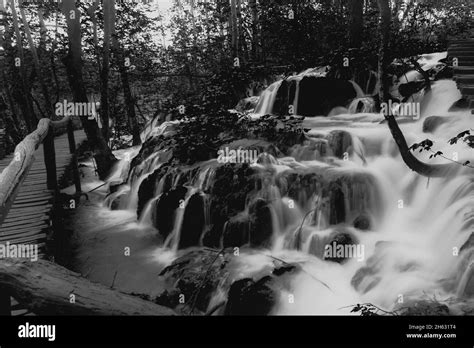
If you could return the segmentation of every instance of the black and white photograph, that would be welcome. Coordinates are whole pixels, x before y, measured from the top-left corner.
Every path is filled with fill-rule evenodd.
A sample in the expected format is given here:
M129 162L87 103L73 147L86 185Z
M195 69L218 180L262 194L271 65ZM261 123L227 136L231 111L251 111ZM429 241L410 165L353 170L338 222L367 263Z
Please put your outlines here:
M177 324L191 328L173 335L173 342L229 343L253 341L245 332L261 333L278 343L282 330L315 330L282 339L296 344L297 339L352 342L431 344L474 344L474 307L474 0L0 0L0 344L109 343L159 343ZM78 327L91 335L78 335Z

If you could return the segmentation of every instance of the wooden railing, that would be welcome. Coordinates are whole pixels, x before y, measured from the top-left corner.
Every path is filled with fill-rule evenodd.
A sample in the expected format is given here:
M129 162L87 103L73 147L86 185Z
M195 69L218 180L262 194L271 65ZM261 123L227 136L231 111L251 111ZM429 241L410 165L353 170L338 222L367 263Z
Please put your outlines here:
M0 175L0 225L3 223L15 199L17 192L28 173L35 159L34 155L39 146L43 144L44 155L47 177L47 188L57 193L58 191L58 185L56 173L56 165L54 135L58 130L66 128L69 142L69 149L72 156L73 172L73 177L76 189L76 193L81 193L81 187L76 154L76 146L72 118L68 116L59 121L52 121L46 118L41 119L38 124L37 129L24 138L25 139L16 146L11 163L6 167Z

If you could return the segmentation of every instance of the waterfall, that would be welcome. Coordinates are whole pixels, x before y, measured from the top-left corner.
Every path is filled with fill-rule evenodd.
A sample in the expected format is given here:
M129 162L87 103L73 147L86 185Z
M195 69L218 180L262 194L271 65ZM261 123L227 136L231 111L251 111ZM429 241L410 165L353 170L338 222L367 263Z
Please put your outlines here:
M215 248L221 247L224 231L230 233L230 245L258 250L263 249L287 262L304 263L305 271L291 279L292 290L299 303L288 305L284 291L275 312L282 314L346 314L341 308L357 303L370 302L389 310L396 309L399 293L409 298L421 298L425 293L445 298L452 296L472 296L474 278L472 245L467 243L474 225L473 169L461 166L445 178L427 179L411 171L403 162L386 124L380 122L381 116L373 113L373 99L359 95L360 91L355 86L357 97L348 105L349 113L332 117L306 118L304 126L311 129L307 141L291 147L282 157L261 152L256 163L245 165L220 164L213 160L178 169L165 168L161 155L155 153L133 170L129 182L107 198L105 206L111 206L114 199L125 198L127 209L137 210L139 189L153 188L153 194L140 203L144 208L138 222L143 226L153 226L157 206L163 196L170 195L165 211L170 213L159 218L173 226L158 247L160 253L174 255L181 249L180 242L192 229L186 221L196 222L197 235L188 239L193 247L208 246ZM459 162L474 161L472 148L461 142L453 146L448 143L448 139L473 126L470 111L448 112L449 107L460 96L453 81L441 80L433 84L432 92L422 97L423 110L421 119L404 122L400 126L409 144L429 138L434 141L436 149L449 156L455 152ZM333 241L364 246L363 259L347 258L339 262L324 260L325 247ZM255 113L266 114L272 112L283 81L271 85L261 96ZM429 134L423 132L424 118L434 115L446 116L447 120ZM301 75L288 79L295 82L295 99L288 102L299 105ZM431 158L425 153L415 153L420 160L429 163L447 163L442 157ZM315 278L327 284L330 290L316 282ZM243 263L259 259L242 257ZM144 182L153 173L154 182ZM243 268L239 271L243 278L248 270ZM453 254L453 250L461 251L458 257ZM163 173L155 173L163 165Z
M255 109L255 113L263 115L270 114L272 113L278 91L282 83L282 79L272 84L263 92Z

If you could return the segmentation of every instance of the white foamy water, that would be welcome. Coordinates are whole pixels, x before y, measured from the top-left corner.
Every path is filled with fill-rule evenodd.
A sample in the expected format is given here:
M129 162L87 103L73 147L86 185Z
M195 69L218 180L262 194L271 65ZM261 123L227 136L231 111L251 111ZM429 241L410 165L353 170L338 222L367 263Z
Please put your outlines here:
M387 310L394 310L401 295L406 300L433 296L446 299L463 293L472 270L453 250L459 250L473 232L474 190L474 169L460 165L445 178L427 179L413 172L403 163L389 130L381 115L365 112L327 117L306 118L304 127L311 128L309 135L324 147L332 131L346 131L352 140L352 152L346 160L333 157L331 153L308 156L308 148L295 149L291 157L267 159L252 166L258 170L273 170L274 174L262 187L260 195L271 202L273 235L271 248L254 253L240 253L241 268L233 275L234 279L249 277L266 267L271 260L265 254L302 265L303 271L292 277L290 286L280 289L278 305L274 309L274 314L350 314L351 305L359 303L372 303ZM154 292L159 287L157 275L162 268L176 258L183 220L184 208L174 216L174 228L166 241L156 237L158 233L153 227L153 211L161 189L145 207L139 221L136 216L140 183L160 165L159 156L149 158L144 171L116 196L125 195L121 204L126 210L112 212L106 207L96 208L93 225L82 221L91 217L79 215L77 228L85 240L98 240L98 244L88 243L78 251L80 268L100 268L91 272L93 279L107 283L116 268L132 275L132 280L117 281L115 286L125 289L141 289L145 292ZM434 83L432 92L422 97L421 119L414 121L407 120L400 125L409 144L429 138L434 141L434 151L441 151L451 159L456 152L458 162L474 161L474 151L462 142L452 147L447 141L459 133L473 126L471 112L448 112L448 108L460 97L454 81L443 80ZM344 198L341 202L346 214L346 221L329 224L334 207L324 200L322 191L301 187L298 203L282 192L281 175L289 172L317 173L340 184ZM322 260L319 254L327 238L343 226L364 246L364 260L349 259L344 265ZM215 163L207 162L183 202L186 207L192 194L204 186L212 185ZM433 115L446 117L447 121L430 134L421 132L425 118ZM352 220L366 211L374 221L369 231L357 230L351 226ZM257 109L271 110L277 88L277 84L263 96ZM428 153L415 154L422 161L441 164L450 162L440 157L431 160ZM123 246L128 244L133 248L133 261L123 259ZM209 206L204 206L206 221L209 224ZM288 301L289 295L295 297L293 302ZM291 247L298 243L300 248ZM179 175L173 181L178 183Z

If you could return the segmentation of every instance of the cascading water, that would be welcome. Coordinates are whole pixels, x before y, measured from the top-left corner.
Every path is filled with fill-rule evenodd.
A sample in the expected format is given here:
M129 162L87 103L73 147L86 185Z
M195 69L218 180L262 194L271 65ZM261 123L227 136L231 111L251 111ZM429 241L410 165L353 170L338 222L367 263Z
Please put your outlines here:
M290 158L262 153L256 162L249 164L250 176L242 205L215 199L216 195L224 195L242 176L238 170L231 174L229 181L222 182L223 169L216 160L173 172L170 178L162 177L155 186L146 186L164 163L159 154L152 155L136 168L125 190L109 198L109 203L122 194L121 206L136 214L140 193L152 190L140 213L139 221L142 228L155 226L163 237L159 245L150 253L161 266L176 257L181 245L187 246L212 244L218 248L233 246L236 239L250 247L250 252L240 254L246 266L239 271L243 278L248 272L250 263L256 268L264 261L252 251L267 253L285 261L301 263L303 270L291 279L291 289L281 290L278 304L272 312L279 314L348 314L351 308L345 308L358 303L369 302L389 310L396 308L401 294L405 300L420 298L426 294L444 299L457 295L462 297L473 292L473 268L467 253L457 254L469 238L474 229L474 185L472 168L460 166L446 177L428 180L411 171L401 160L382 115L372 113L372 104L367 97L353 102L348 113L332 117L306 118L305 127L310 129L308 143L292 147ZM403 123L401 127L409 143L431 138L437 149L449 156L455 152L459 162L474 161L472 149L463 144L452 146L447 143L450 138L473 126L470 111L448 112L448 107L460 97L454 81L442 80L436 82L424 105L420 120ZM325 246L336 239L365 246L361 255L338 262L325 261ZM271 112L277 100L280 81L263 94L255 111L262 114ZM445 121L428 134L422 132L425 119L433 115L445 117ZM220 221L220 210L231 204L238 206L233 218L227 221ZM430 159L428 154L419 154L419 159L431 163L446 163L442 157ZM296 299L291 303L287 301L289 293ZM188 236L195 229L198 235ZM129 224L127 231L134 233ZM223 288L216 292L222 295Z

